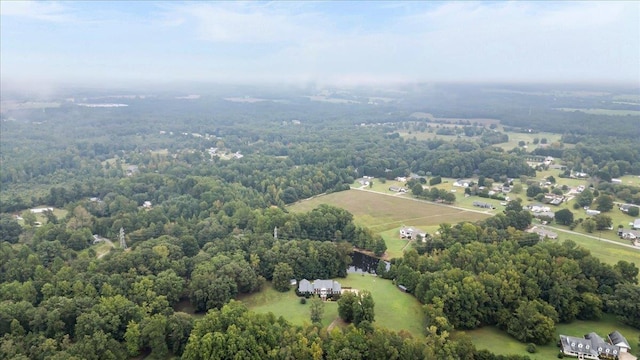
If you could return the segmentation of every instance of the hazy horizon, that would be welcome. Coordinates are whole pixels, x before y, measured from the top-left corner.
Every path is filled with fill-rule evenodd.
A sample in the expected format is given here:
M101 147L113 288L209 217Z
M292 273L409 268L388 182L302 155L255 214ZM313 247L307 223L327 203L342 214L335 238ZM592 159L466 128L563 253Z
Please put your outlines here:
M163 83L288 84L372 85L433 82L482 83L594 83L640 86L640 2L213 2L0 2L1 76L3 87L13 84L36 87L57 84L74 84L111 86L146 83Z

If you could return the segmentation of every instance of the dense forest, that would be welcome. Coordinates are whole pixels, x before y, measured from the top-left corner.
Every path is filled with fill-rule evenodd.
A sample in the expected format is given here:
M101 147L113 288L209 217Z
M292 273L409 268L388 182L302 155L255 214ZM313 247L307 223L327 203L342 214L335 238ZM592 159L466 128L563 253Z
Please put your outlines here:
M290 213L287 205L322 194L345 191L363 175L389 180L403 175L423 179L478 177L500 182L537 175L526 162L527 156L553 156L561 159L569 171L584 171L600 179L597 190L640 205L639 189L611 183L611 178L640 173L639 116L610 116L553 110L562 107L575 107L576 98L490 90L473 86L442 85L436 88L403 89L388 102L372 105L362 100L380 93L362 88L339 96L354 103L315 102L290 90L263 90L260 102L232 102L224 98L245 96L247 89L225 89L185 101L170 92L119 99L129 106L96 108L78 106L71 96L102 104L115 100L85 91L60 95L58 107L3 109L1 116L0 166L0 359L120 359L145 355L151 358L362 359L520 359L477 350L466 336L451 336L452 331L495 325L524 342L543 344L553 341L556 323L599 318L604 313L619 315L629 325L640 328L638 267L628 261L608 266L574 243L540 242L538 236L524 231L533 220L518 202L510 202L504 213L477 223L443 224L435 234L377 272L404 287L425 306L424 336L420 338L369 324L326 330L315 324L299 326L271 315L253 313L235 298L260 291L274 279L317 279L345 277L354 247L381 256L387 249L382 236L358 224L347 210L325 205L304 213ZM509 127L562 134L561 141L530 154L521 147L508 150L495 146L508 140L508 135L491 125L455 120L461 130L442 130L411 114L428 111L435 116L466 118L490 117ZM106 238L116 241L122 233L128 247L97 254L92 244ZM433 191L420 195L434 201L455 202L451 194ZM605 101L614 109L613 93L586 100L585 108ZM437 131L456 139L419 139L412 134ZM175 310L186 300L202 318ZM56 208L36 217L29 209L36 206ZM602 131L595 124L612 124Z

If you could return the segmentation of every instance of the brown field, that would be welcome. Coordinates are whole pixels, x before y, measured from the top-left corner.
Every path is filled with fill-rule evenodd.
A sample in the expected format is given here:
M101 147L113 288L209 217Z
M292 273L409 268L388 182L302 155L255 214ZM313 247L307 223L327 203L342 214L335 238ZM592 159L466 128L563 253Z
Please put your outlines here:
M403 225L420 226L429 226L438 225L445 222L453 224L463 221L475 221L487 218L489 214L468 210L439 205L407 198L360 190L350 190L317 197L294 204L290 207L290 211L309 211L321 204L327 204L346 209L353 214L356 222L360 225L365 226L376 232L381 232L399 227Z

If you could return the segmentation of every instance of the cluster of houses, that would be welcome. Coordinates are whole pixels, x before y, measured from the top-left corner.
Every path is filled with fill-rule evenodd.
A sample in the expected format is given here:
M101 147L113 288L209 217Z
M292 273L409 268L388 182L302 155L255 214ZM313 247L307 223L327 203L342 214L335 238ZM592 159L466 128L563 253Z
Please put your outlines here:
M629 343L624 336L617 331L608 334L607 341L594 332L587 334L582 338L564 335L560 335L560 344L562 353L566 356L572 356L581 359L604 359L637 360L637 358L629 353L630 347Z
M542 204L537 203L535 204L531 204L526 206L526 209L530 211L535 218L549 218L553 219L555 217L555 213L553 211L552 212L550 207L542 205Z

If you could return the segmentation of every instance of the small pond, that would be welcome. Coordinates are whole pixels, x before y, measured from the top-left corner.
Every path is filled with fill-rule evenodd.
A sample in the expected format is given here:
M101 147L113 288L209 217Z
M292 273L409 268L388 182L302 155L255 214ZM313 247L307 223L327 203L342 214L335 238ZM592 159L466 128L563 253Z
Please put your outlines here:
M354 273L358 274L367 273L375 274L379 261L384 261L375 257L365 254L358 252L353 252L351 255L352 260L351 264L347 270L347 273Z

